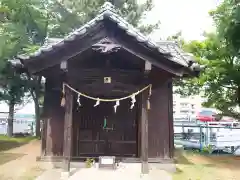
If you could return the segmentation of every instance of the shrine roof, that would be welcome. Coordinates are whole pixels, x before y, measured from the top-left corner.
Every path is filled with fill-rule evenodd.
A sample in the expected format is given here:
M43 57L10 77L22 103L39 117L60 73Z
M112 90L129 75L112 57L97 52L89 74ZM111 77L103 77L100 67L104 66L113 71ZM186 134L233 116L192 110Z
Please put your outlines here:
M54 51L63 48L67 44L74 41L88 32L88 30L92 28L105 19L107 19L115 23L119 29L123 30L127 35L132 37L139 43L144 44L147 48L151 50L156 51L160 54L165 56L170 61L181 66L188 68L194 67L198 66L194 59L193 55L186 53L180 48L176 42L172 41L160 41L156 42L147 36L146 36L134 27L119 15L118 16L117 11L111 3L106 2L102 7L98 15L90 21L85 24L79 28L74 30L69 34L65 37L61 39L55 38L51 38L47 39L43 46L41 47L35 52L29 55L22 55L17 57L23 62L27 62L33 60L37 58L43 58L47 54L52 51Z

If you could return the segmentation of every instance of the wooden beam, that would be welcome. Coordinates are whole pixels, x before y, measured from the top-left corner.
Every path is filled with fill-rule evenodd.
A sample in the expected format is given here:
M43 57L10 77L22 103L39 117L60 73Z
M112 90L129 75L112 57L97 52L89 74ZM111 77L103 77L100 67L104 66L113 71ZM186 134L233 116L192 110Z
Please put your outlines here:
M164 57L164 54L156 56L156 58L152 58L151 55L153 55L157 53L150 50L146 47L140 43L133 40L127 36L125 32L121 31L115 31L111 38L112 41L117 44L120 44L122 48L123 49L139 58L140 59L150 62L153 65L159 68L178 76L183 76L184 70L185 69L178 66L180 65L178 65Z
M63 152L63 157L64 155L63 164L63 170L67 172L71 171L70 170L71 151L72 147L72 120L73 102L73 96L71 91L67 88L65 90L65 110L64 127L64 135Z
M131 53L135 55L139 58L146 61L150 61L151 63L157 67L173 74L178 76L182 76L183 75L183 71L175 70L174 70L166 65L162 64L164 63L156 62L156 60L141 53L140 52L134 51L129 48L125 45L122 45L123 49L124 49L130 53Z
M141 170L142 174L147 174L149 173L148 160L148 111L147 107L148 91L143 91L145 92L142 92L141 100L142 104L141 111L141 160L142 166Z

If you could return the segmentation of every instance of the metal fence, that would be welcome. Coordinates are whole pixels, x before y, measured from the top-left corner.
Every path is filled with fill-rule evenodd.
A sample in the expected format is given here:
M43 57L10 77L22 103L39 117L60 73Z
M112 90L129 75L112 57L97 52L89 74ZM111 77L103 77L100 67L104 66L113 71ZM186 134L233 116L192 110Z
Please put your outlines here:
M236 155L240 155L240 126L237 126L233 124L223 125L214 125L214 126L207 124L186 123L182 124L178 123L174 123L174 142L176 146L182 146L185 148L198 149L201 151L205 150L206 148L212 152L217 151L219 152L232 153Z

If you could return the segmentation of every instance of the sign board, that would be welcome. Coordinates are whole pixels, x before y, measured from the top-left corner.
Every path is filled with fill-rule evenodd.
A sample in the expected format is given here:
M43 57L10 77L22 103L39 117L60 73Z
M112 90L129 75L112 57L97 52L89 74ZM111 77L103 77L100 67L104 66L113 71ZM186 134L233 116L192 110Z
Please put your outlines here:
M104 83L106 84L110 84L111 82L111 77L104 77Z
M115 169L115 156L100 156L99 159L99 167L101 168L105 167Z
M107 165L112 164L114 164L114 159L111 157L103 157L101 160L101 164Z

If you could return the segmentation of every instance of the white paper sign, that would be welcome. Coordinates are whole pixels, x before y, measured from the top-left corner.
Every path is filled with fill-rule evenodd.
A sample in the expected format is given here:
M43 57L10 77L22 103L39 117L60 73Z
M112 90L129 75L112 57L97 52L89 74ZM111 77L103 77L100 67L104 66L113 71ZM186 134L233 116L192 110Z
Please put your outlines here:
M107 165L114 164L114 159L111 157L102 157L101 162L101 164Z

